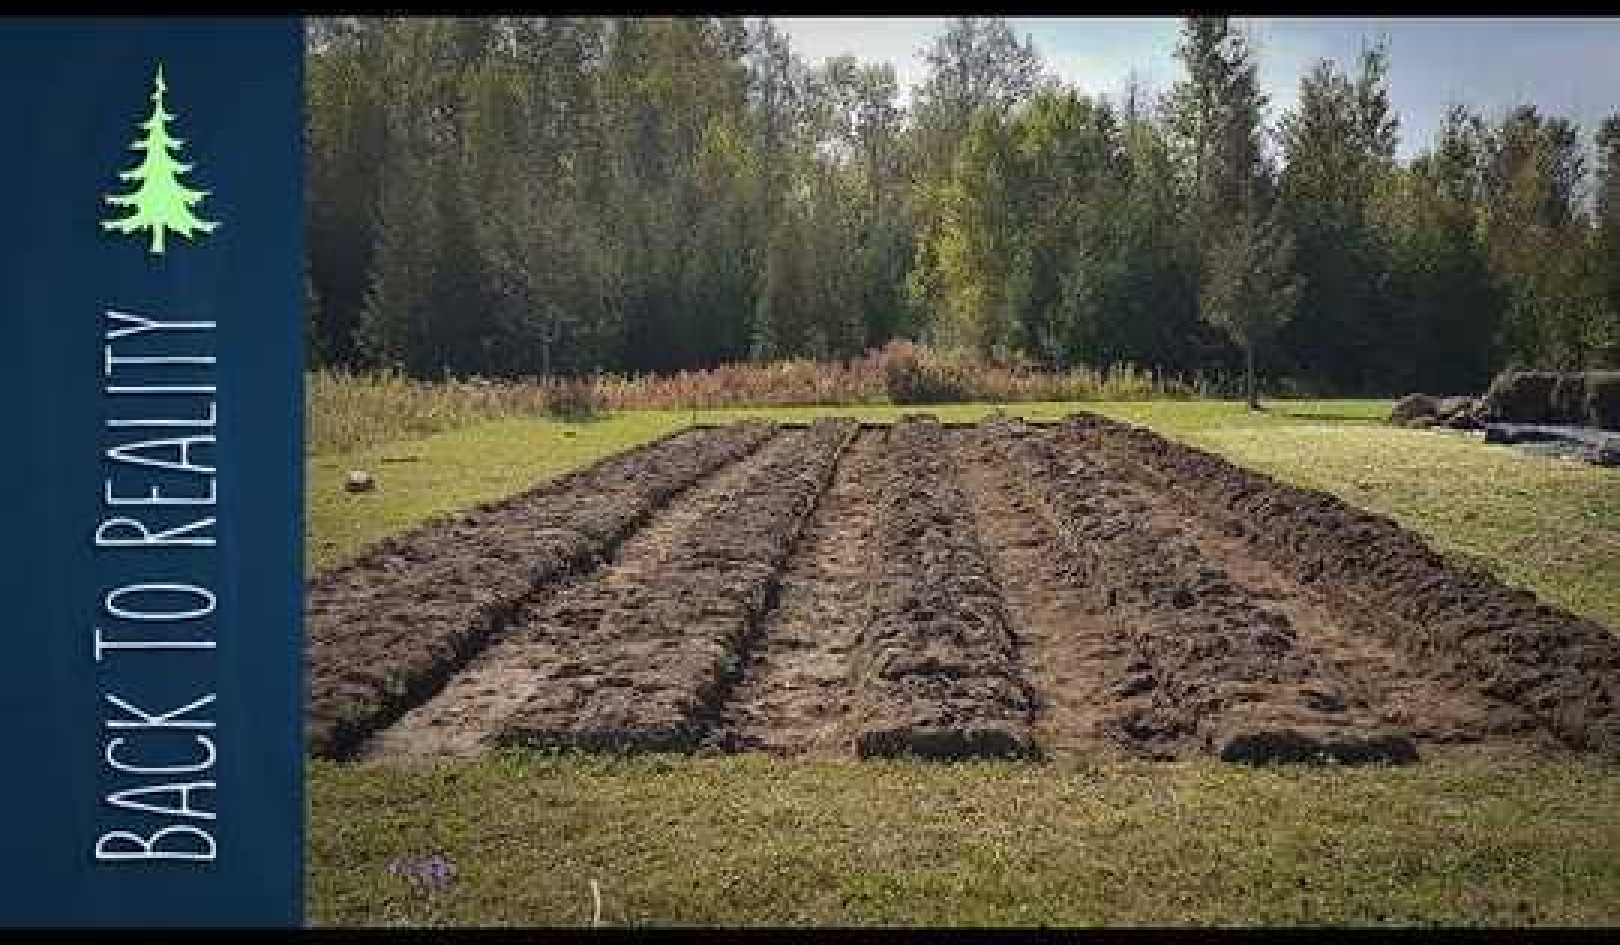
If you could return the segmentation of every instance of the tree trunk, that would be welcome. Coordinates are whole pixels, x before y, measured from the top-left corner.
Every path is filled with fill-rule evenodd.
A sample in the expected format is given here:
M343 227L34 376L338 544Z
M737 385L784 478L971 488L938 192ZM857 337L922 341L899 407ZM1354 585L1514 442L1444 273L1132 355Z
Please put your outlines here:
M542 365L542 376L549 379L552 375L552 347L560 334L557 311L554 303L547 303L546 310L546 318L541 347Z
M1244 347L1245 357L1245 387L1248 407L1252 410L1260 409L1258 401L1254 364L1254 352L1252 344Z

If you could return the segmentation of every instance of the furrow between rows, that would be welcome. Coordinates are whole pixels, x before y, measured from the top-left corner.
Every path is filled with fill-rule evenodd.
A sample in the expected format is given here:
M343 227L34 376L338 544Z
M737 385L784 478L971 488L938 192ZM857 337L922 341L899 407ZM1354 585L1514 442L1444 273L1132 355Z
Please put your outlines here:
M878 505L872 487L886 438L883 430L866 430L844 451L831 483L780 579L777 605L766 617L758 643L748 660L742 677L723 710L721 728L713 741L727 751L761 750L783 755L847 753L851 652L868 616L868 587L875 558L871 538Z
M1008 424L1002 432L1007 454L1026 475L1027 488L1050 505L1063 525L1062 538L1073 585L1086 588L1122 627L1135 657L1110 693L1118 702L1114 732L1123 742L1156 752L1206 751L1231 761L1293 761L1327 758L1345 762L1416 760L1415 748L1408 734L1389 728L1353 702L1335 676L1301 641L1285 613L1266 606L1202 551L1184 528L1149 515L1149 499L1112 476L1088 455L1093 447L1082 428L1070 427L1048 436L1015 434Z
M1538 602L1532 592L1506 587L1482 569L1459 566L1390 519L1354 507L1327 493L1292 486L1192 447L1100 417L1090 416L1073 420L1099 446L1166 489L1176 491L1269 562L1299 582L1317 587L1343 611L1359 616L1360 624L1428 667L1495 700L1511 704L1573 748L1620 756L1620 638L1595 622Z
M655 570L621 571L575 587L512 629L513 639L540 642L551 657L532 666L535 676L530 692L498 726L497 740L507 744L623 751L693 749L710 729L773 598L777 576L829 480L840 454L859 428L852 420L823 420L802 432L790 432L769 447L736 488L710 494L674 538Z
M1127 667L1134 655L1120 615L1102 606L1088 587L1075 584L1062 537L1065 525L1030 485L1026 471L1009 459L1008 438L1037 435L1033 427L988 422L955 435L964 492L1012 618L1023 666L1036 698L1035 728L1043 748L1055 752L1108 752L1120 749L1110 732L1118 726L1121 704L1117 687L1128 676Z

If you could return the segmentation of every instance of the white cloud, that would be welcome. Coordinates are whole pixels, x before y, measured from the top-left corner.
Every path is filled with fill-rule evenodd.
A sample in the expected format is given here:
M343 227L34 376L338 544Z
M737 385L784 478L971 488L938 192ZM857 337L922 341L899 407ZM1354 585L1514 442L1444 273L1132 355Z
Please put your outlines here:
M1383 37L1391 41L1391 99L1402 121L1401 152L1407 156L1430 143L1445 104L1456 99L1495 115L1521 100L1535 102L1546 113L1565 114L1581 122L1588 134L1598 119L1620 107L1611 91L1620 80L1620 20L1609 19L1363 18L1239 18L1254 43L1261 85L1270 100L1267 119L1273 123L1296 101L1300 77L1324 56L1353 71L1362 45ZM1163 92L1182 71L1174 56L1180 21L1172 17L1013 17L1008 20L1016 35L1031 37L1053 73L1089 93L1119 96L1133 73L1149 93ZM928 71L921 53L949 26L949 17L772 17L788 36L793 49L809 63L818 64L828 56L851 54L865 60L893 63L904 101Z
M849 53L864 61L887 61L894 66L902 100L909 100L909 90L926 77L927 67L921 54L950 23L949 17L771 17L772 22L789 37L792 50L812 66L819 65L827 58Z
M1017 34L1029 34L1053 73L1087 93L1114 95L1124 90L1133 75L1148 89L1163 90L1175 79L1179 69L1173 58L1179 21L1171 17L1048 17L1044 18L1014 18L1008 21Z
M1165 88L1174 77L1173 47L1177 20L1166 17L1013 17L1008 21L1016 36L1031 38L1051 72L1089 93L1116 95L1124 90L1133 72L1148 89ZM816 66L828 57L849 54L866 61L887 61L894 66L903 99L927 77L927 66L922 53L950 26L951 17L771 17L773 23L789 37L792 49L808 63Z

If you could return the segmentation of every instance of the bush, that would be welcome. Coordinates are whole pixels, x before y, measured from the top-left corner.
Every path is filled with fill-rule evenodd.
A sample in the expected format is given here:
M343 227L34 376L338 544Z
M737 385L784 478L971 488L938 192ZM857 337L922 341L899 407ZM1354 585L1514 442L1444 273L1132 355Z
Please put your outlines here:
M1535 423L1553 422L1553 395L1560 376L1551 372L1517 371L1503 373L1494 380L1486 396L1488 418L1494 422Z
M1605 430L1620 431L1620 371L1599 371L1586 374L1585 395L1585 407L1586 423Z
M504 417L546 414L574 420L620 410L923 403L1129 400L1231 396L1240 378L1216 373L1185 378L1142 369L1126 363L1100 368L1080 365L1047 371L1010 357L1000 363L960 353L945 354L910 342L898 341L858 357L835 361L794 360L734 363L664 375L599 375L579 381L537 378L419 380L395 372L355 373L339 369L319 369L306 376L307 446L312 453L343 451Z
M935 355L908 343L898 342L887 346L880 355L885 387L891 402L898 404L931 404L965 402L973 400L973 390L962 364Z
M545 411L552 417L568 421L581 421L593 419L607 410L607 403L594 381L587 379L565 379L552 382L545 399Z
M1486 396L1485 419L1492 422L1574 424L1620 431L1620 370L1561 373L1547 372L1507 372L1497 377Z

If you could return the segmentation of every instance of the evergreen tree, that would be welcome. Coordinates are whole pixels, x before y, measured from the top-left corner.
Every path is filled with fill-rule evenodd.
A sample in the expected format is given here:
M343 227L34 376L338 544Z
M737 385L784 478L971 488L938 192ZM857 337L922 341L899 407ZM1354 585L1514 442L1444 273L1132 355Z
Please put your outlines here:
M1224 16L1187 18L1177 53L1187 74L1175 83L1164 101L1167 129L1176 152L1189 199L1189 218L1201 249L1207 249L1212 238L1242 216L1269 201L1270 187L1261 141L1261 119L1268 98L1259 90L1256 65L1246 38Z
M1446 112L1434 146L1391 177L1374 199L1374 224L1390 247L1392 278L1387 294L1395 315L1392 334L1381 342L1402 357L1386 380L1386 388L1454 393L1481 390L1498 364L1494 340L1502 308L1501 292L1493 279L1479 224L1487 143L1483 120L1456 105Z
M362 314L357 329L357 348L366 365L405 372L418 377L431 376L442 362L439 352L432 348L431 309L434 281L438 275L433 242L434 226L433 171L427 158L397 155L384 178L379 213L378 236Z
M1245 370L1245 396L1250 409L1259 409L1256 354L1293 315L1299 291L1293 273L1291 238L1276 221L1258 218L1245 211L1227 233L1215 241L1204 275L1200 309L1205 320L1222 331L1242 350Z
M1599 360L1608 367L1620 367L1620 113L1601 122L1595 141L1598 158L1597 172L1595 257L1594 263L1604 299L1605 308L1598 333Z
M128 194L105 196L105 203L134 210L124 218L102 222L102 229L125 234L147 229L150 233L149 253L160 255L165 252L165 233L171 230L190 240L195 232L212 233L219 223L203 220L195 214L196 205L210 192L190 188L180 182L180 177L192 170L193 166L175 158L185 141L171 136L167 125L177 117L166 110L164 98L167 88L160 63L156 70L151 98L153 106L150 116L140 124L145 136L131 145L131 150L142 152L143 158L135 168L119 173L120 180L136 182L136 188Z
M1205 322L1219 329L1242 353L1249 406L1257 408L1256 353L1293 314L1298 287L1291 273L1293 258L1291 238L1279 228L1273 181L1262 149L1262 114L1268 98L1259 90L1256 65L1246 38L1224 17L1192 17L1186 21L1178 54L1188 72L1166 96L1167 127L1180 161L1189 200L1187 215L1196 251L1198 311Z
M382 68L381 27L366 19L350 25L321 23L331 18L311 18L311 33L322 40L306 57L305 206L310 275L320 305L311 312L312 333L325 357L340 365L359 362L356 333L365 299L376 237L376 215L383 165L388 149Z
M1301 276L1299 315L1288 327L1283 343L1294 371L1318 378L1314 386L1324 390L1373 392L1392 372L1388 360L1398 354L1391 342L1394 314L1390 306L1390 262L1385 241L1376 230L1371 215L1373 199L1393 169L1396 141L1385 88L1386 54L1380 46L1363 53L1360 76L1353 79L1324 59L1301 82L1298 103L1280 127L1285 162L1280 184L1283 217L1294 239Z
M1453 109L1430 148L1412 161L1397 160L1384 50L1369 48L1352 71L1321 62L1302 78L1299 100L1279 128L1279 168L1266 148L1254 50L1225 17L1190 18L1177 51L1187 71L1154 109L1134 87L1116 105L1044 76L1040 57L1000 19L959 18L924 50L930 73L903 109L892 67L844 57L806 64L769 20L592 17L397 18L314 18L308 34L307 194L311 359L343 366L395 365L416 375L672 371L750 357L842 357L899 336L1066 366L1123 363L1186 374L1252 367L1320 392L1477 391L1503 365L1605 365L1620 355L1619 118L1599 129L1596 202L1584 202L1589 178L1574 125L1525 107L1494 123Z

